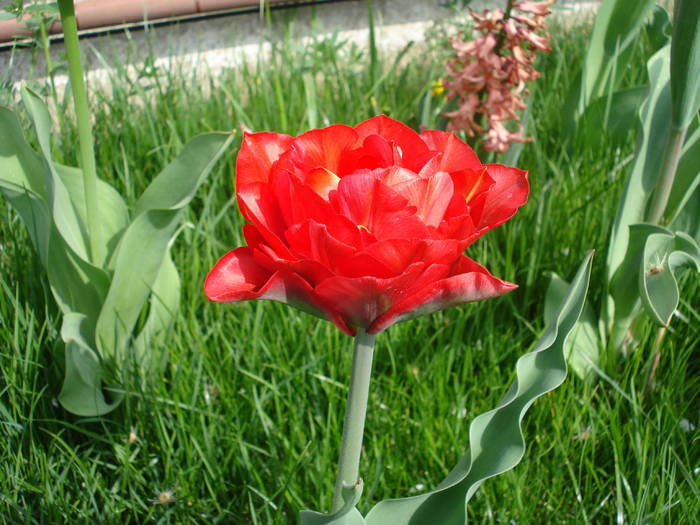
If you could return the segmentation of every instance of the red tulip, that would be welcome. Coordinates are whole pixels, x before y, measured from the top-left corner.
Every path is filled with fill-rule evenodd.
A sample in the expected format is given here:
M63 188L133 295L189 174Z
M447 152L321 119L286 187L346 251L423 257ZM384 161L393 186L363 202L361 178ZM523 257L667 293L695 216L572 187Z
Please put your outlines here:
M509 219L528 198L527 172L497 164L482 164L470 147L452 133L430 130L419 133L385 116L378 116L353 127L336 125L310 131L295 138L277 133L246 133L236 163L236 191L241 212L248 223L242 229L248 245L234 249L221 258L206 278L205 293L210 300L221 302L266 299L286 303L334 322L345 334L354 335L358 326L374 334L397 322L459 304L498 296L517 287L491 275L489 271L463 254L466 248L479 237Z

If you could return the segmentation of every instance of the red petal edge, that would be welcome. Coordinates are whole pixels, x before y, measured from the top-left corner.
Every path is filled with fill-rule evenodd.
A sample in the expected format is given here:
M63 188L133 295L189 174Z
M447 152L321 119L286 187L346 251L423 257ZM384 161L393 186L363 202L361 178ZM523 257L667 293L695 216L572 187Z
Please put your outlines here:
M466 272L451 276L435 282L425 287L394 305L386 312L374 321L367 331L369 333L377 333L386 329L393 324L454 306L500 296L518 287L514 284L504 281L493 276L490 272L464 255L459 264Z
M207 276L204 285L205 294L210 300L220 302L232 302L248 300L270 300L284 303L332 322L343 332L351 336L355 336L355 329L347 325L341 316L316 295L310 285L299 276L293 273L281 271L271 273L261 268L255 261L251 247L240 247L229 252L221 258Z

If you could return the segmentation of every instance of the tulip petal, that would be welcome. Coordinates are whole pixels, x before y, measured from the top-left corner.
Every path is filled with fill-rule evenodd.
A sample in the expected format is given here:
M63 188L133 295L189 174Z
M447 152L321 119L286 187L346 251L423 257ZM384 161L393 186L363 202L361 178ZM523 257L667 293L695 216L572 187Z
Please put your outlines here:
M360 141L364 142L366 138L373 135L377 135L389 140L400 149L400 161L399 165L418 172L425 161L421 159L429 153L428 148L425 143L416 132L404 124L388 117L384 115L379 115L363 122L356 126L355 130L358 134Z
M386 239L377 241L351 259L347 261L348 268L353 270L357 260L368 258L374 262L375 270L368 269L366 275L381 277L386 277L399 274L412 264L421 262L428 266L435 264L452 265L456 259L460 257L463 250L463 243L451 239L441 240L419 239ZM377 273L377 267L389 272L388 275L381 275ZM349 275L345 271L343 275Z
M292 142L293 138L287 135L276 133L263 132L261 133L245 133L236 162L236 187L239 188L246 184L257 182L268 182L272 166Z
M297 274L283 271L268 272L256 261L252 250L248 247L240 247L229 252L218 261L205 280L205 294L210 300L220 302L232 302L248 300L270 300L287 304L306 312L331 321L343 332L351 336L355 336L355 330L347 325L343 318L315 293L312 287Z
M337 124L325 128L312 130L294 138L286 153L281 156L279 163L280 169L286 169L295 175L300 180L306 183L308 175L318 168L322 168L334 174L339 173L340 165L347 153L360 144L357 132L351 127L341 124ZM322 187L318 189L327 194L332 188ZM330 176L325 181L329 184L337 182ZM318 188L319 180L315 179L315 183Z
M333 277L324 281L315 288L315 292L328 304L334 304L342 316L350 325L365 327L370 326L378 317L391 308L394 303L408 291L417 286L422 287L428 283L439 279L448 273L449 269L448 265L433 265L427 269L425 263L419 262L410 266L400 275L386 279L364 276L355 278L340 276Z
M445 171L449 173L456 172L466 169L479 170L482 166L481 162L476 154L470 146L461 140L452 132L447 132L439 130L424 130L420 135L420 137L431 151L436 151L442 153L440 164L440 170Z
M275 206L282 215L285 225L285 229L292 225L300 223L308 219L324 224L330 221L336 214L330 203L313 190L287 171L281 171L277 176L274 187Z
M300 259L311 259L319 262L334 272L340 262L344 261L356 254L356 248L345 244L332 236L325 225L312 220L308 220L293 226L286 232L285 237L292 252Z
M416 207L416 212L427 226L438 226L443 219L454 192L454 187L451 176L444 172L439 172L428 178L416 178L393 186L390 188L408 200L409 204Z
M281 239L287 227L273 198L269 185L262 183L250 183L238 189L238 199L239 207L244 218L251 222L269 246L277 252L281 257L292 258L290 252Z
M472 211L472 216L479 230L487 231L496 227L503 223L513 216L519 207L527 201L529 190L529 184L527 178L527 172L519 169L496 164L487 164L488 175L494 180L494 184L484 196L480 211L475 205Z
M452 275L432 283L398 301L388 310L373 322L368 329L368 333L377 333L396 323L454 306L495 297L516 289L517 285L504 281L493 276L484 268L465 256L454 266Z
M360 227L365 228L377 239L388 238L424 238L429 236L429 231L419 217L415 215L415 207L409 206L405 198L401 196L372 175L366 174L347 175L342 178L337 190L329 195L330 200L339 214L343 215Z

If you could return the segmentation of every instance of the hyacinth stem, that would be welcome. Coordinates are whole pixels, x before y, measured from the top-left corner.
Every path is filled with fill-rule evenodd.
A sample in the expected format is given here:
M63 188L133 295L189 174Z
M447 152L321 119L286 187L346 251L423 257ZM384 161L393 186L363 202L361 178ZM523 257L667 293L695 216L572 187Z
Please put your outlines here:
M67 56L70 82L76 114L79 138L80 164L83 173L84 187L84 194L87 218L87 229L89 233L89 241L90 257L93 262L100 262L103 256L102 251L101 234L97 210L98 203L97 192L97 180L96 165L93 147L93 140L84 75L82 65L77 30L77 25L73 0L58 0L58 4L64 37L64 42Z
M333 501L332 514L338 511L344 506L343 489L354 487L358 480L359 467L368 399L373 356L375 335L367 334L363 329L359 329L355 341L349 390L347 400L338 470Z

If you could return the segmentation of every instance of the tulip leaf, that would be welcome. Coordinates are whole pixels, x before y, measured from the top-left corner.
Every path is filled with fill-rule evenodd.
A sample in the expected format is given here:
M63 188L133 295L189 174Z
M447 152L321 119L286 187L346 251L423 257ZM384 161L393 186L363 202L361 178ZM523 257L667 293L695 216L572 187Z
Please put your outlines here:
M46 105L40 97L28 88L23 88L22 98L34 123L41 151L51 176L50 185L52 192L51 206L56 227L74 252L88 262L88 221L85 200L84 178L81 169L60 165L52 160L50 146L50 131L51 125L50 116ZM97 189L99 226L107 247L105 260L95 262L102 267L116 246L121 234L128 223L128 210L123 199L113 187L102 180L97 179Z
M641 127L635 159L621 196L611 234L606 265L609 297L605 309L606 328L613 333L613 345L619 347L629 324L638 310L639 303L629 299L630 292L629 279L637 274L639 251L639 245L630 250L630 225L644 222L647 206L661 171L663 148L659 148L658 144L665 144L670 128L670 95L669 74L670 46L668 45L652 56L648 63L650 82L649 95L640 110Z
M658 3L654 8L651 18L645 27L646 36L653 54L654 53L669 43L672 35L673 27L667 10Z
M53 221L58 231L65 241L77 255L85 260L89 260L87 226L85 222L77 213L73 203L77 198L84 199L84 195L71 195L57 172L51 157L50 144L51 121L48 109L43 101L31 90L24 88L22 92L23 101L33 121L42 154L50 175L48 185L50 189L47 202L52 212Z
M75 313L66 313L63 318L61 334L65 344L65 358L66 362L64 382L58 399L64 408L72 413L82 416L92 416L106 414L118 406L123 396L116 391L109 392L109 401L105 396L103 389L102 372L102 365L99 358L92 349L88 341L89 335L85 333L86 320L85 316Z
M101 269L90 264L73 250L72 246L82 247L79 237L73 239L76 243L68 243L52 219L60 215L69 229L75 229L62 213L51 212L56 188L63 190L63 200L61 209L72 209L61 179L52 175L48 162L37 155L26 142L15 115L4 108L0 108L0 129L4 138L0 143L0 191L21 217L43 265L47 271L53 295L64 312L77 312L95 318L91 323L93 327L109 282L108 277Z
M150 184L135 204L134 217L149 210L162 209L174 210L183 208L189 204L198 188L233 139L233 133L207 133L195 137L185 145L183 150Z
M52 226L49 247L49 264L46 268L48 278L52 293L63 313L77 312L85 316L93 334L98 314L109 289L110 281L109 276L102 269L92 265L77 255L63 239L56 228Z
M525 413L537 398L560 385L566 377L567 369L564 354L565 343L576 324L583 309L589 281L592 259L592 252L584 260L554 316L554 320L546 328L534 350L519 359L516 366L516 379L496 408L476 417L470 426L469 435L470 449L438 487L428 493L406 498L382 501L372 508L365 519L367 525L434 525L438 516L440 525L464 525L467 519L466 505L484 480L513 468L523 457L525 446L521 425Z
M0 166L0 191L22 218L31 240L44 266L47 264L51 217L48 204L50 196L50 182L51 178L43 161L29 145L24 138L20 125L14 113L4 107L0 107Z
M355 507L360 498L363 488L362 479L353 487L344 489L342 494L344 502L344 506L337 512L332 514L325 514L314 511L306 510L300 512L300 525L365 525L365 521L360 513Z
M639 273L643 258L644 247L648 237L654 234L666 234L667 230L659 226L643 223L629 225L629 237L623 265L610 284L609 291L614 300L614 314L611 327L611 341L614 347L623 350L622 344L627 337L629 328L631 324L640 311L641 303L639 284Z
M110 185L99 178L97 182L98 212L102 238L106 244L105 257L96 263L104 267L119 243L120 238L129 222L129 215L127 206L120 194ZM76 213L83 223L87 224L87 214L84 196L84 181L82 170L75 168L54 163L55 170L67 190Z
M631 56L632 44L642 28L643 24L655 5L655 0L604 0L598 9L586 53L578 97L577 115L582 115L586 108L592 101L613 91L624 72Z
M149 300L149 311L147 319L133 344L137 356L141 357L146 355L154 340L166 333L172 324L174 317L179 305L180 295L180 277L168 250L153 285Z
M115 269L110 288L97 322L96 335L98 347L102 356L114 359L122 353L131 341L133 331L142 309L152 290L166 256L166 251L188 205L197 189L230 142L232 135L223 133L212 133L198 136L188 143L178 158L171 162L149 186L136 204L136 216L122 235L111 265Z
M672 316L678 305L680 296L675 273L682 266L693 266L700 273L700 248L693 238L682 232L673 233L667 230L648 234L645 240L639 273L639 292L646 312L655 323L661 326L668 326ZM633 228L638 227L642 228L646 225L632 225Z
M696 0L676 0L674 8L674 21L671 56L672 123L675 128L680 129L686 128L697 113L700 106L700 2Z
M596 318L588 302L587 302L579 319L566 342L564 350L568 366L582 379L589 380L593 378L594 369L590 364L599 364L599 349L601 345L600 338L596 329ZM544 318L547 325L554 323L558 308L569 289L570 284L553 272L546 294Z
M639 108L648 94L648 86L641 86L618 91L607 97L598 98L587 107L579 122L579 127L585 134L586 144L601 147L605 144L605 147L619 147L625 142L636 121L636 115ZM601 128L606 132L601 134Z
M696 185L693 193L689 195L687 202L676 216L669 227L675 231L681 231L685 232L692 237L698 242L700 242L700 185Z
M669 218L671 223L681 214L686 206L698 206L698 199L691 199L692 194L700 187L700 126L696 125L689 132L684 142L672 189L664 215Z

